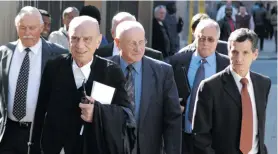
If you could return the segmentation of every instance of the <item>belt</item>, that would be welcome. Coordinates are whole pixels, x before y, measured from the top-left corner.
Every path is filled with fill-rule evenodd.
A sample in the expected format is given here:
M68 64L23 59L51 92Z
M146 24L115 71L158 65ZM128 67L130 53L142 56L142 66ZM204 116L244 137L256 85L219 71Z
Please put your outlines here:
M7 122L11 125L18 126L16 127L23 128L30 128L32 123L33 122L24 122L14 121L10 119L8 119Z

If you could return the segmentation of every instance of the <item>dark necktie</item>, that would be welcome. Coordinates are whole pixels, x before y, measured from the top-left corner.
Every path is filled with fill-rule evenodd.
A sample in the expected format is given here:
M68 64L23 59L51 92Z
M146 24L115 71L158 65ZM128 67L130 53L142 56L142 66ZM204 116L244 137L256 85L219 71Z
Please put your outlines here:
M26 104L27 92L29 73L30 63L29 56L29 52L32 51L28 48L25 49L26 53L26 54L22 63L18 77L17 82L16 89L15 93L13 110L13 114L18 121L19 121L26 116Z
M205 71L204 64L207 62L206 59L202 59L201 62L201 64L198 69L196 73L192 89L190 98L188 116L189 121L192 122L193 114L195 103L196 95L200 82L205 79Z
M134 69L132 65L128 65L126 69L127 69L126 81L125 88L127 92L131 103L133 108L134 114L135 112L135 92L134 83L134 79L132 73L133 69Z
M251 100L249 95L247 87L248 83L248 79L244 78L243 77L240 81L242 85L241 93L242 109L242 119L241 126L240 145L240 150L241 150L243 154L248 154L252 147L253 137L253 117Z

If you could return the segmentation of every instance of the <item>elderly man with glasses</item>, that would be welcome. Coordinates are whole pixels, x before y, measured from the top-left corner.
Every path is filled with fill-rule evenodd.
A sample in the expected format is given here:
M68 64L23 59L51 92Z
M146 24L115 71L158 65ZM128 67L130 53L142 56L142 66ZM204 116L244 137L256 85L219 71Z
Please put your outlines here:
M192 154L192 124L193 113L195 105L195 100L196 92L201 81L219 72L229 65L229 61L228 57L222 54L215 52L218 41L220 34L220 29L218 23L211 19L203 19L197 26L194 33L196 48L188 48L182 52L180 52L169 58L169 62L173 67L176 81L178 89L181 102L180 103L184 118L183 121L183 137L182 154Z

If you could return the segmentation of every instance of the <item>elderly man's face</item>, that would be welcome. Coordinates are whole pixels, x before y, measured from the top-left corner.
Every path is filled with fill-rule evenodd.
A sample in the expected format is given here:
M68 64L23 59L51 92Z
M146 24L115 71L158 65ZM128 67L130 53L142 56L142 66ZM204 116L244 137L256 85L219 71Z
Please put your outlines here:
M158 12L157 11L158 15L157 13L158 20L163 21L165 19L166 13L166 9L164 8L160 8Z
M43 31L41 35L46 38L48 38L49 34L50 34L51 26L51 18L47 16L42 16L44 23L44 27Z
M23 16L19 22L18 22L16 27L18 36L22 43L25 47L29 47L33 46L39 41L42 30L43 32L43 27L44 25L40 23L40 20L38 16L34 15L26 15L24 16Z
M195 36L196 41L197 45L197 50L200 56L202 56L204 58L209 56L213 53L215 52L218 40L217 35L217 31L215 27L211 26L210 27L206 27L202 30L200 31L196 31Z
M78 63L86 64L91 61L95 51L99 46L101 41L101 36L98 31L97 26L99 25L95 24L83 22L85 23L81 24L75 28L71 31L69 31L69 38L70 46L70 50L72 54L73 59Z
M257 56L258 56L258 52L257 48L253 53L252 49L252 45L251 41L247 40L246 40L242 42L238 42L234 41L230 42L229 51L229 55L232 67L234 71L238 74L243 77L245 77L250 68L251 65L254 60L256 60Z
M141 60L145 52L145 46L147 42L146 42L145 38L145 34L143 30L139 28L131 28L123 33L120 39L121 40L116 41L121 51L121 54L124 60L125 59L128 63L132 63L137 62Z

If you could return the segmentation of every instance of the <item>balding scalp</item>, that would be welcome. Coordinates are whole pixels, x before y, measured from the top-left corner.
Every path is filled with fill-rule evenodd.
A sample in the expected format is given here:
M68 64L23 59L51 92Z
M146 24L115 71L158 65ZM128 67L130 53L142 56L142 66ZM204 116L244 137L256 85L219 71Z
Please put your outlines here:
M144 29L145 28L141 25L142 24L136 21L125 21L123 22L122 22L117 26L116 31L116 38L120 39L120 38L123 34L125 32L132 29L137 28L141 29L144 33L145 32Z
M94 30L96 30L98 34L100 34L99 25L98 21L95 19L91 17L87 16L79 16L74 18L73 18L69 25L69 35L71 35L71 32L76 28L80 26L87 25L92 25L89 27L93 28L95 25L96 29Z

